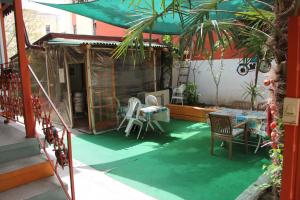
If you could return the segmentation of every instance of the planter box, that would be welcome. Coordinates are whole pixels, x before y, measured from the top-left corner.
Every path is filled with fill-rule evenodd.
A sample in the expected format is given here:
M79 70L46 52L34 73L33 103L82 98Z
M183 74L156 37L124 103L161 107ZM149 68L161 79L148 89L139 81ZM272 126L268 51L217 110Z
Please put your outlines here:
M203 108L195 106L191 106L170 104L166 106L170 109L170 114L172 118L198 122L207 122L208 113L216 111L218 109L208 108Z
M253 183L244 191L235 199L238 200L256 200L260 199L260 198L264 193L266 189L263 188L262 185L269 185L270 183L270 178L263 174ZM273 199L272 197L271 199Z

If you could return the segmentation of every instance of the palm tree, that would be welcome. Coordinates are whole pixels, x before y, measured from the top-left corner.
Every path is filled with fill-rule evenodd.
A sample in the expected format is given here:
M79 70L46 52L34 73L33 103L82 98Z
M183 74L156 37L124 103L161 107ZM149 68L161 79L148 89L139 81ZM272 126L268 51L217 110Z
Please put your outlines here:
M280 1L275 1L274 5L275 23L274 23L276 31L273 35L272 40L270 40L269 45L273 47L274 51L274 57L276 61L277 66L276 67L276 80L277 84L276 93L276 100L278 104L280 117L282 113L283 101L284 96L285 98L286 84L286 75L288 47L288 19L289 17L297 14L299 4L297 0L282 0Z
M192 41L196 44L192 48L198 52L203 51L208 40L212 56L214 53L214 44L218 41L225 47L225 41L233 45L244 54L246 59L250 55L255 55L258 59L258 68L261 61L275 59L276 63L276 94L279 113L280 117L282 113L283 99L285 95L286 79L287 43L287 27L288 17L294 15L298 9L298 0L244 0L248 4L239 10L222 10L217 8L225 1L223 0L197 1L197 4L190 0L173 0L167 5L166 0L161 0L161 6L164 10L159 12L155 10L155 3L157 7L157 1L151 0L152 9L147 11L143 10L143 13L147 13L147 17L142 18L134 23L123 41L114 52L114 56L118 57L125 53L128 47L133 44L140 47L140 49L143 53L143 32L148 28L151 34L151 28L157 19L172 12L180 16L183 31L180 37L180 50L183 51L190 48ZM222 19L222 13L230 13L236 17L233 19ZM141 0L131 0L132 4L139 4ZM215 19L211 19L210 14L214 13ZM254 83L257 84L257 78Z
M165 0L161 0L161 5L164 11L158 12L155 9L155 4L158 1L152 0L152 9L147 12L152 14L138 21L129 29L125 39L118 47L115 51L114 56L117 57L125 53L127 49L130 45L135 44L143 53L143 37L142 33L148 28L151 33L151 28L158 18L170 13L177 13L180 17L183 31L180 37L181 40L179 49L183 52L184 50L189 49L193 46L193 50L197 52L203 52L209 42L211 57L213 60L215 42L219 42L224 48L227 43L240 51L244 54L246 61L249 56L255 55L257 59L257 63L256 78L259 69L266 60L275 60L276 64L275 70L276 74L275 81L275 93L277 108L278 112L274 113L275 120L282 116L283 98L285 97L286 85L287 51L288 41L287 34L289 17L297 14L299 6L298 0L244 0L247 5L240 10L223 10L219 9L219 5L224 4L224 0L197 1L197 4L190 0L173 0L167 6ZM273 150L271 153L271 157L276 166L272 166L274 171L271 176L275 177L273 187L280 187L281 173L281 162L277 162L282 159L281 150L277 145L273 145ZM236 17L233 19L222 19L222 13L230 13ZM139 3L141 0L132 0L131 3ZM214 13L215 19L211 19L211 13ZM255 81L255 87L257 84L257 77ZM278 136L283 136L279 132Z

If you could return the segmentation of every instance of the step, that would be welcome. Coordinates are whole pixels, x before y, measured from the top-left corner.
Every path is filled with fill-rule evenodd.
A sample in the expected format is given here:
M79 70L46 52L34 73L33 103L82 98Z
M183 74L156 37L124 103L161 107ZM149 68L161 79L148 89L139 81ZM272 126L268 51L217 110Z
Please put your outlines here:
M37 139L35 138L25 138L25 132L10 125L8 125L1 123L0 126L0 164L4 162L6 162L21 158L32 156L40 154L40 145Z
M54 175L50 162L46 159L42 157L42 153L38 155L32 156L19 159L0 164L0 192L2 192L16 187L25 184L47 177L52 176Z
M58 181L55 176L54 176L46 178L24 185L20 186L10 190L0 193L0 199L3 200L65 200L67 199L65 194Z

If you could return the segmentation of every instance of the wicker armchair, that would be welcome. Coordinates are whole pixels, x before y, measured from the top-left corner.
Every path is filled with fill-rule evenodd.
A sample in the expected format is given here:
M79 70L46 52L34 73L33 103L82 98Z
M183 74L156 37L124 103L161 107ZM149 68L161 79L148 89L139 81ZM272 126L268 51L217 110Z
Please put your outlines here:
M243 101L234 101L231 106L232 108L246 110L250 110L251 108L251 102Z
M234 140L234 138L242 134L244 134L244 143L246 152L248 152L248 134L243 133L247 133L247 129L246 122L241 123L233 127L232 126L231 120L229 116L225 116L219 115L209 114L210 121L211 125L211 155L215 154L214 153L214 144L215 138L219 139L219 140L227 142L229 147L229 151L228 153L229 159L232 159L232 143L241 143Z

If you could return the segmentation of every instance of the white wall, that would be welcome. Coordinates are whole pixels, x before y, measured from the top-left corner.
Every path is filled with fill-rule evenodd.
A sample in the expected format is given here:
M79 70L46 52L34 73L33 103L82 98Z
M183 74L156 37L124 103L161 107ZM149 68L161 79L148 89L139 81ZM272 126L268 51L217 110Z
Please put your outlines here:
M76 15L76 22L77 30L77 34L89 35L93 35L93 20L89 18L78 15Z
M71 21L71 13L58 9L52 8L48 6L43 5L36 3L32 0L22 0L23 8L25 10L29 10L36 11L37 13L37 17L41 20L45 21L45 24L49 24L47 17L48 16L50 21L52 21L50 25L52 25L51 32L64 33L73 33L73 29ZM70 3L73 1L69 0L40 0L37 2L51 3L55 3L59 4L64 3ZM53 26L54 22L53 23L54 17L56 21L55 23L55 27Z
M233 101L240 100L244 100L242 96L245 90L244 91L243 87L247 81L248 84L251 80L254 82L255 75L255 71L250 71L247 75L243 76L239 75L236 70L238 66L240 59L224 59L224 71L222 72L221 79L219 87L219 105L230 105ZM195 68L195 77L197 88L197 92L200 93L199 102L214 105L215 103L216 86L215 86L211 72L207 60L200 60L196 61L191 61L191 69L189 78L189 82L193 82L193 76L192 69ZM264 97L267 98L268 96L268 90L263 86L263 82L268 75L268 74L259 73L258 85L260 86L263 91ZM178 73L178 65L174 65L173 70L173 86L175 86L177 81ZM213 63L213 68L218 71L221 61L216 59ZM264 101L260 97L257 102ZM250 101L250 97L246 100Z

